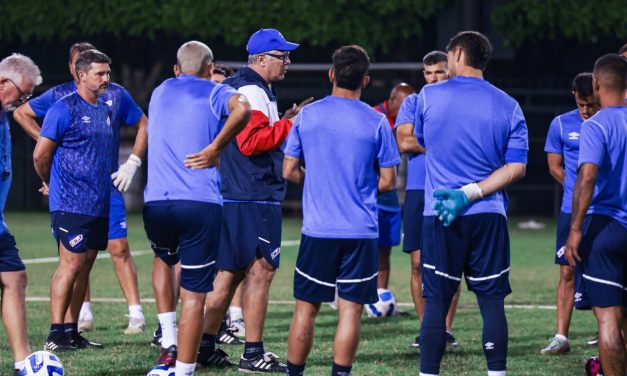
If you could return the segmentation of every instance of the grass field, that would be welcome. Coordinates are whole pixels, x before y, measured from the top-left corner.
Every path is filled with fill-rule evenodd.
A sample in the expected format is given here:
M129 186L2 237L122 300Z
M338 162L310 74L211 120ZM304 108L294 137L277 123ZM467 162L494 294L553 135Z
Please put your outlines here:
M588 357L596 355L596 348L586 347L585 340L596 333L596 322L590 312L574 312L571 328L571 354L558 357L539 356L539 351L555 330L555 310L540 306L553 306L558 273L557 267L553 264L554 224L550 222L546 229L538 231L524 231L517 229L516 220L511 220L511 270L510 277L513 293L508 297L509 349L508 375L584 375L583 364ZM60 355L67 375L144 375L150 369L157 354L149 345L151 334L157 325L155 305L144 301L143 306L148 326L146 333L133 336L121 334L126 322L127 305L123 303L93 303L96 331L86 337L104 344L103 351L86 351ZM353 375L418 375L418 352L409 346L418 333L419 325L414 309L407 305L401 308L410 312L410 316L381 319L362 318L362 338L353 371ZM481 319L473 294L463 290L454 327L461 349L445 355L441 375L486 375L486 368L481 345ZM283 246L281 264L271 291L271 300L284 303L271 304L265 330L265 347L285 360L287 351L287 334L293 307L285 302L291 300L293 272L298 246ZM29 285L27 293L28 323L29 338L33 351L41 349L49 329L49 283L56 266L55 262L28 264ZM56 256L56 247L50 235L48 213L6 213L6 220L17 241L23 260ZM308 361L306 373L310 375L329 375L332 356L332 344L336 323L336 312L323 305L317 322L314 347ZM122 299L110 259L97 260L92 273L92 297ZM391 287L400 303L410 303L409 280L409 257L396 248L393 253ZM134 258L138 269L141 298L152 299L150 280L152 256L146 252ZM149 251L140 215L131 215L128 219L129 237L132 251ZM0 328L0 375L12 374L12 360L4 330ZM296 240L300 239L300 220L286 219L284 223L283 240ZM199 368L197 375L229 375L237 372ZM233 359L239 359L242 348L237 346L224 346Z

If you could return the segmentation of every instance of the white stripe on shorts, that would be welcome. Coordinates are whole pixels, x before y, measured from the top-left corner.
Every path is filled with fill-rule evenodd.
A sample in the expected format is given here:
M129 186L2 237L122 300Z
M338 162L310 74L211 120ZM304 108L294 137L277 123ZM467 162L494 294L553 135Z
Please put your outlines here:
M340 283L358 283L367 281L371 280L376 277L377 277L378 273L378 271L372 275L372 276L360 279L339 279L335 282Z
M505 273L510 271L510 267L507 268L503 270L499 273L492 275L484 277L467 277L468 280L475 282L483 281L491 279L494 279L499 277Z
M436 270L435 266L433 265L422 263L424 264L422 264L425 268L434 270L434 273L437 275L453 280L459 282L461 281L461 277L459 278L452 276L449 275L449 274Z
M208 267L215 263L216 262L215 260L206 264L200 265L183 265L182 263L180 267L183 269L199 269Z
M587 279L591 281L599 283L613 286L618 287L622 289L627 290L624 286L618 283L611 281L601 279L589 276L590 275L582 274L583 278Z
M317 279L306 274L296 267L295 266L295 271L307 279L311 281L324 286L332 287L336 288L336 284L325 282Z

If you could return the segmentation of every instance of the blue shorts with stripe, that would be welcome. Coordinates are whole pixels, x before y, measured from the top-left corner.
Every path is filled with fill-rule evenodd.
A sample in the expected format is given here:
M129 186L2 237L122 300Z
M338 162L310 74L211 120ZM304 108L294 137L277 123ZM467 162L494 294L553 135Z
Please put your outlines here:
M580 294L585 297L584 302L575 301L576 308L580 309L590 307L610 307L627 306L627 228L616 220L607 215L586 215L582 228L582 239L579 250L582 261L575 267L575 274L581 276L581 283L576 288L576 295Z
M124 199L123 195L116 189L112 187L110 198L109 228L108 237L109 240L113 240L123 238L127 238L127 222Z
M490 213L483 213L458 217L449 227L445 227L435 216L425 216L423 231L424 237L421 258L421 265L423 288L423 296L428 297L449 299L453 297L464 274L468 288L480 297L491 299L501 299L511 293L509 281L510 257L510 245L506 218L500 214Z
M568 262L565 256L564 247L566 243L570 229L571 215L570 213L560 212L557 224L556 233L555 258L555 264L562 265L568 265Z
M69 251L73 253L83 253L89 250L106 250L108 242L108 229L109 219L105 217L99 217L69 212L63 211L51 211L51 226L53 235L58 245L61 244Z
M16 247L16 243L14 238L8 231L0 234L0 272L15 272L25 270L25 267L19 255L19 251Z
M218 269L223 270L239 270L247 268L258 258L262 257L276 269L280 262L280 250L282 226L282 216L280 203L234 202L224 202L222 231L218 257Z
M209 292L213 290L213 281L215 277L215 266L220 234L222 218L222 207L217 204L203 202L183 200L166 200L164 201L152 201L145 204L143 213L145 230L154 253L168 265L173 265L180 261L181 267L181 287L193 292Z
M423 222L424 200L424 190L406 190L403 212L403 251L407 253L422 249L423 236Z
M379 208L378 213L379 238L378 243L379 247L392 247L400 244L401 234L401 211L391 211Z
M334 300L336 287L340 298L359 304L370 304L378 301L377 289L378 259L377 239L337 239L309 237L303 234L302 236L296 264L294 278L294 299L310 302L330 302Z

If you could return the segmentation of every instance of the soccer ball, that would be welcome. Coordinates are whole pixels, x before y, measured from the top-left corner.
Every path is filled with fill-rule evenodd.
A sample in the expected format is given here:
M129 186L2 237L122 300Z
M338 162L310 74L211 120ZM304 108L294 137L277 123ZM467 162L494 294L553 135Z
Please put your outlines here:
M377 292L379 299L376 303L372 304L368 304L365 306L367 315L369 317L388 317L393 316L397 314L397 302L395 297L392 291L386 289L378 288Z
M46 351L38 351L31 354L25 359L25 366L21 371L20 376L63 376L64 372L63 365L56 355Z
M170 367L166 365L158 365L154 367L148 372L147 376L175 376L175 367Z

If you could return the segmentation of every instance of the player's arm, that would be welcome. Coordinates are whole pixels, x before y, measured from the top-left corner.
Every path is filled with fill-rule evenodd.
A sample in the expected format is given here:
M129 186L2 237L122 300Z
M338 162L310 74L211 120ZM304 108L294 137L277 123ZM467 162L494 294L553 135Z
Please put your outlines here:
M574 267L581 259L578 250L582 237L581 228L592 199L596 178L598 171L598 165L591 163L585 163L580 166L573 193L572 213L570 231L565 247L565 251L566 257L570 265Z
M283 163L283 176L286 180L295 184L302 184L304 181L305 173L300 167L300 158L292 157L286 154Z
M33 155L34 165L36 171L38 175L42 180L45 185L48 185L50 178L50 173L52 162L52 158L55 150L57 146L56 142L46 137L39 137L36 144Z
M17 108L13 113L13 118L23 129L30 137L37 141L41 129L39 125L36 120L36 116L28 101Z
M547 153L547 160L548 164L549 172L554 179L559 183L563 185L565 178L565 172L563 162L563 156L560 154L551 153Z
M377 188L379 194L395 190L396 174L396 166L391 167L379 168L379 176Z
M251 114L250 105L246 97L240 94L235 94L229 98L228 103L229 115L222 129L211 144L210 144L198 153L187 155L184 162L186 167L196 169L213 167L219 165L219 154L244 128L249 120Z
M414 133L414 128L413 124L409 123L404 123L396 126L396 138L399 150L402 153L425 153L425 148L421 145L419 143Z
M140 158L141 159L145 154L147 147L147 130L148 118L143 113L139 120L135 125L137 128L137 133L132 150L132 154Z

